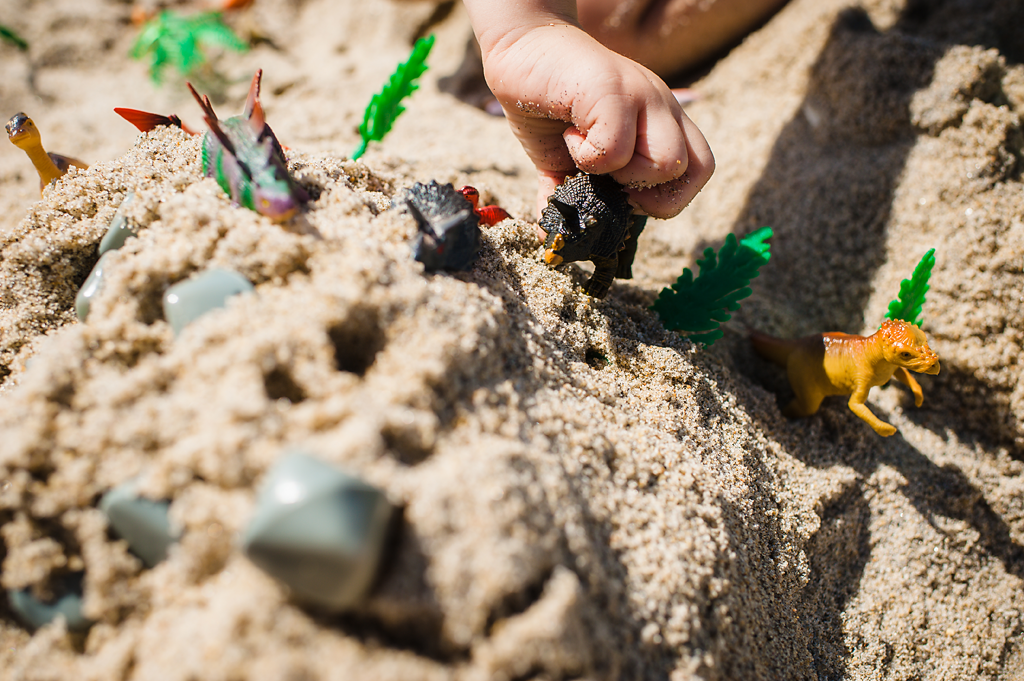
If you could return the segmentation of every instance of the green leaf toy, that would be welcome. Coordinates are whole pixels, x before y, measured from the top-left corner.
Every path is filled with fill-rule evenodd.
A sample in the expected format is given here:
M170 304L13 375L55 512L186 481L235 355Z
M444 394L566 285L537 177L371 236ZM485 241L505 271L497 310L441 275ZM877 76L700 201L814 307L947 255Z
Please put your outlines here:
M167 9L144 25L130 52L130 56L135 59L149 58L150 62L150 75L155 84L162 83L164 68L173 67L183 76L194 76L209 64L205 50L208 47L220 47L244 53L248 46L223 22L220 12L206 12L189 17L182 16Z
M774 235L770 227L763 227L738 241L733 233L729 235L720 251L716 254L713 248L706 248L703 260L698 259L699 274L695 280L688 267L672 286L662 290L651 309L658 313L667 329L687 333L691 340L711 345L724 335L719 324L732 318L729 312L740 310L739 301L751 295L750 280L758 276L760 267L770 260L770 245L766 241Z
M28 50L29 46L27 42L11 29L3 25L0 25L0 39L13 45L23 52Z
M916 325L920 328L922 321L921 315L926 293L930 288L928 283L935 261L934 248L926 252L916 267L911 278L902 280L898 298L890 301L885 318L893 320L902 320Z
M390 130L395 121L406 109L400 104L403 99L413 93L419 87L416 81L428 68L425 61L434 43L435 35L425 38L421 38L416 41L409 59L398 66L381 92L373 96L364 113L363 121L359 128L362 142L352 156L352 161L360 158L366 150L369 141L381 141Z

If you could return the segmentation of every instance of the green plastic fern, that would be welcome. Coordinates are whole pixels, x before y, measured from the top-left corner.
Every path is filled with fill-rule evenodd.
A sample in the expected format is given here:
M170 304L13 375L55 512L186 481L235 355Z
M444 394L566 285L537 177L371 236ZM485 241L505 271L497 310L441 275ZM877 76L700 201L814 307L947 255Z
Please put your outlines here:
M3 25L0 25L0 39L13 45L22 51L27 51L29 47L28 43L11 29Z
M902 320L920 326L922 322L921 315L926 293L930 288L928 283L935 260L933 247L926 253L916 267L911 278L902 280L898 298L890 302L885 317L892 320Z
M206 12L187 17L166 9L145 25L130 51L130 57L137 59L149 58L150 64L150 75L155 84L161 84L164 69L170 66L186 77L193 76L208 63L205 48L213 46L244 52L248 47L223 21L220 12Z
M691 340L711 345L724 335L719 324L732 318L729 312L740 310L739 301L751 294L750 281L758 276L760 267L770 260L770 246L766 241L774 235L770 227L763 227L738 241L733 233L729 235L718 254L711 247L704 250L704 260L698 260L699 274L695 280L688 267L672 286L662 290L651 309L658 313L667 329L686 332Z
M425 61L434 43L435 35L418 39L408 60L398 66L380 93L374 95L364 113L363 121L359 128L362 142L352 156L352 161L360 158L366 150L369 141L381 141L388 132L399 115L406 110L400 102L419 88L416 81L427 69Z

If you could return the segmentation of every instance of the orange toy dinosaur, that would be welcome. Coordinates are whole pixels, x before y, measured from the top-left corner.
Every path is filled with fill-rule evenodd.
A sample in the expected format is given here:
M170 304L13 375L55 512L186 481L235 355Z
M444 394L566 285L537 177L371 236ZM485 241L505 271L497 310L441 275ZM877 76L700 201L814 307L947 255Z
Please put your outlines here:
M85 163L73 158L46 152L42 146L40 133L32 120L23 113L19 112L12 117L5 126L10 141L16 146L22 149L29 157L40 177L40 193L50 183L62 177L72 165L84 169L88 167Z
M885 383L894 377L912 390L918 408L923 402L923 394L920 386L908 370L930 374L939 374L940 367L937 355L929 348L925 334L915 325L904 321L886 319L879 330L869 337L835 332L819 334L791 340L780 339L755 331L750 336L755 351L761 356L786 368L790 384L796 395L783 412L788 417L809 416L817 411L824 397L831 395L850 394L848 406L858 416L869 424L879 435L890 436L896 432L896 428L874 416L865 403L871 388Z

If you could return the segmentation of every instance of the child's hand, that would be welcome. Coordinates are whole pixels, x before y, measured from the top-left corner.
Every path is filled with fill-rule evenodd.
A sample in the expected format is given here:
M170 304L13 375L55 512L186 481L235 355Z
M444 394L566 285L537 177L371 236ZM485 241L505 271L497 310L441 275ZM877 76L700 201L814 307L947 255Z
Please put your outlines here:
M490 0L467 0L481 46L487 82L503 107L514 132L539 171L538 212L557 185L579 168L592 173L609 174L626 186L635 207L652 216L666 218L678 214L702 188L713 172L715 162L706 141L695 125L688 119L666 85L652 71L607 49L576 26L571 5L568 13L539 12L529 5L546 5L545 0L507 3Z

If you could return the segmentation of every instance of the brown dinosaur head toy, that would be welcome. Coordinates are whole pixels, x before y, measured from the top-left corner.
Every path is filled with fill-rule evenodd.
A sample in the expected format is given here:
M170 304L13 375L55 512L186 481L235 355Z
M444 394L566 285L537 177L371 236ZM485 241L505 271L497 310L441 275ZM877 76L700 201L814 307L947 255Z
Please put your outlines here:
M884 340L883 347L884 356L887 361L898 366L906 368L912 371L934 375L939 373L940 367L937 355L929 348L926 336L918 326L902 320L894 320L886 319L881 326L879 332Z

